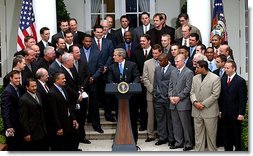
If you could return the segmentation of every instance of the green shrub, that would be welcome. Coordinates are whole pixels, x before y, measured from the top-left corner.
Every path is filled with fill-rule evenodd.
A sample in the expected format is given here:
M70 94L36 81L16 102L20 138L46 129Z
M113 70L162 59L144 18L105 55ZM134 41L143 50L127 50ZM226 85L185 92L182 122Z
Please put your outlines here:
M241 138L242 138L242 150L244 151L248 151L248 103L246 109L245 120L243 122L243 126Z

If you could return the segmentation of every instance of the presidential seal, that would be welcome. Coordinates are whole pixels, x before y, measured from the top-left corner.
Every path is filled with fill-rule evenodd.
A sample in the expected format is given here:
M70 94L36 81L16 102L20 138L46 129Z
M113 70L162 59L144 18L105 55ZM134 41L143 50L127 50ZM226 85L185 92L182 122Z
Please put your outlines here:
M117 86L118 91L122 94L124 94L128 92L129 91L129 87L128 83L124 82L120 82Z

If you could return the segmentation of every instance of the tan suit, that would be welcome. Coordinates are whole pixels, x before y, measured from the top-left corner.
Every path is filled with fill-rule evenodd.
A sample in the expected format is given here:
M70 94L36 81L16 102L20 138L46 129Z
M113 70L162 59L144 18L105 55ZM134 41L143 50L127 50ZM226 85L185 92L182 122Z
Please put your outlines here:
M193 77L192 86L190 94L190 98L192 103L196 102L194 101L201 102L204 106L203 110L198 110L193 103L192 111L192 115L194 118L195 140L195 150L198 151L204 151L205 147L205 142L207 142L207 147L209 151L216 151L216 142L217 126L219 109L218 104L218 100L220 93L221 86L220 79L218 76L210 72L208 72L208 73L202 82L202 76L203 75L199 74Z
M148 118L147 125L147 129L148 137L151 138L155 138L154 129L154 113L153 96L153 88L154 76L156 64L155 63L155 59L153 58L144 62L143 74L143 78L144 86L146 87L147 91L146 90L147 108Z

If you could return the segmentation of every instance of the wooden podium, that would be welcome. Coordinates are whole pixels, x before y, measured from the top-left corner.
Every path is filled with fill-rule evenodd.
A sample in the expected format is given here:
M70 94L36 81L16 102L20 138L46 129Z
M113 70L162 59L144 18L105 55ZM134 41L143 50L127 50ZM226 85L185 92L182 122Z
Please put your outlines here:
M137 151L136 145L134 139L131 126L129 110L129 101L130 97L134 94L139 93L142 91L141 86L139 83L131 83L127 84L126 82L122 82L118 84L112 83L114 84L106 84L105 92L108 94L112 94L116 96L118 100L118 117L116 133L112 147L112 151Z

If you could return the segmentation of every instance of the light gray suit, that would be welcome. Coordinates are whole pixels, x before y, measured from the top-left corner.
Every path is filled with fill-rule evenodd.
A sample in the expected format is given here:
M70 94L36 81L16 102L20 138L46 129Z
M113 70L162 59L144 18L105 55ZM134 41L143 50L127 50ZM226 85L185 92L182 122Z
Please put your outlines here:
M155 114L157 121L157 129L159 137L159 140L167 140L171 143L174 143L175 141L174 137L173 130L171 115L171 111L169 107L170 105L168 98L168 93L169 83L172 71L176 69L175 67L170 64L162 77L162 73L161 75L162 67L160 66L156 67L155 71L154 84L154 98Z
M134 38L136 39L137 43L139 43L140 37L140 36L144 34L143 25L140 26L135 28L134 31ZM152 24L150 24L150 29L149 30L155 27L154 26L153 24Z
M207 147L209 151L215 151L217 150L216 145L216 138L217 130L218 116L219 110L218 103L218 99L220 94L221 86L220 78L216 75L210 72L206 75L202 82L202 75L200 74L196 75L193 77L192 86L190 94L190 98L192 102L196 101L201 102L204 106L203 110L198 110L193 104L192 111L192 116L194 117L195 139L195 150L198 151L204 151L205 147L205 143L207 140Z
M201 33L199 29L196 27L192 25L189 26L191 26L191 30L190 33L197 33L199 36L199 40L202 41ZM175 32L175 40L179 39L183 37L182 34L182 27L180 27L176 29Z
M151 138L155 138L154 127L154 113L153 96L153 90L154 74L156 65L155 60L156 59L152 58L144 62L143 74L143 78L144 86L145 86L147 90L146 92L147 108L148 117L147 122L147 129L148 137Z
M190 99L190 92L192 83L193 73L190 69L185 66L184 66L182 70L178 76L178 70L176 70L172 71L170 81L169 90L169 97L171 97L175 96L180 98L180 100L177 105L170 104L171 113L172 117L173 128L174 136L176 141L175 146L181 146L185 145L185 147L193 147L193 140L194 136L193 131L193 126L192 122L191 111L192 105Z

